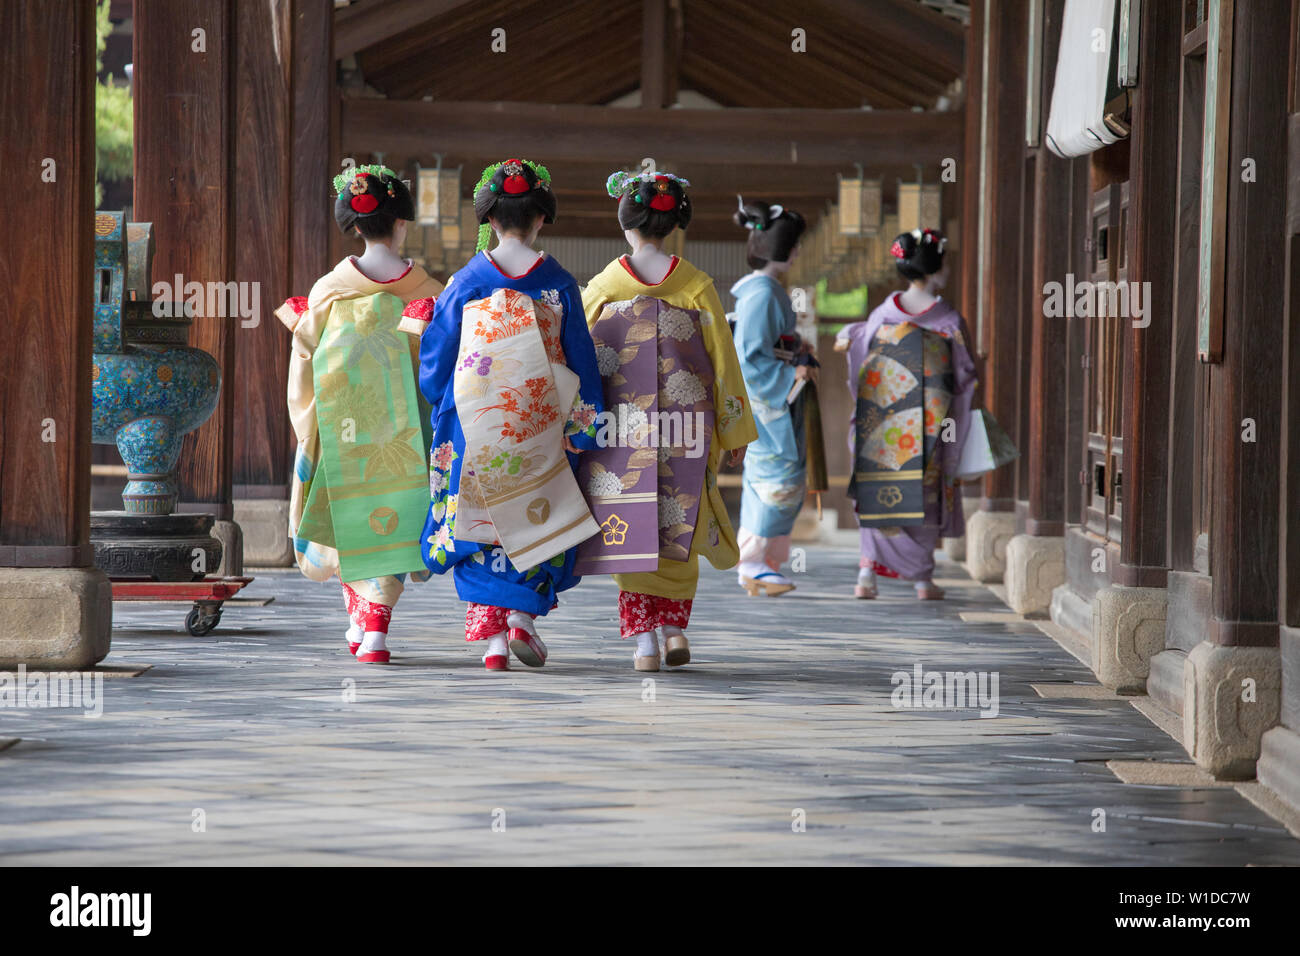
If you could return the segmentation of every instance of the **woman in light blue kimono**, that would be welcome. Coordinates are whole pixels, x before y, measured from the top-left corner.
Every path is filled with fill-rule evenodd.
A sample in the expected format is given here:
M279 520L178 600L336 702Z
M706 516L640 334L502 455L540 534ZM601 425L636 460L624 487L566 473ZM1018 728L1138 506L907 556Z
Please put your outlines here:
M802 416L791 404L791 393L798 381L813 379L815 364L795 333L796 316L780 278L789 268L806 225L802 215L764 202L745 203L742 199L734 220L749 231L746 259L753 270L730 289L737 299L734 336L747 391L750 397L759 438L750 445L744 464L740 522L738 579L749 595L778 596L796 587L779 569L789 559L792 528L806 495L807 453Z

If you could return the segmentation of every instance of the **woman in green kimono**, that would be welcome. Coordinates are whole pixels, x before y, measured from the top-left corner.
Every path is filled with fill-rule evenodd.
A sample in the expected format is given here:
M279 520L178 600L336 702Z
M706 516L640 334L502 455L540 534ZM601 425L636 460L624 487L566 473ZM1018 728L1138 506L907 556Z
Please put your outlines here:
M427 411L422 412L416 382L419 337L426 328L440 284L397 252L416 211L407 185L383 166L360 166L335 178L335 219L343 233L360 235L367 247L362 257L347 257L314 285L309 295L290 299L275 313L294 335L287 396L291 420L299 443L295 461L289 527L299 568L312 581L340 577L350 621L346 637L351 651L361 663L388 663L386 636L391 613L409 572L428 577L420 552L420 535L429 501Z

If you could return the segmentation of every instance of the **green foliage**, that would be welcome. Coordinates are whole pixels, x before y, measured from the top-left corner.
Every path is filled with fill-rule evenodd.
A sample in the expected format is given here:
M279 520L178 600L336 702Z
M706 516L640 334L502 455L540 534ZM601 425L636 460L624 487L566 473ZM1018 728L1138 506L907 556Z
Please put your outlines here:
M128 179L133 173L133 107L129 89L125 87L113 86L111 74L106 81L97 81L95 93L96 207L102 202L103 191L101 183L105 181ZM109 0L100 0L97 10L96 31L96 63L97 73L102 67L102 56L112 28L109 19Z

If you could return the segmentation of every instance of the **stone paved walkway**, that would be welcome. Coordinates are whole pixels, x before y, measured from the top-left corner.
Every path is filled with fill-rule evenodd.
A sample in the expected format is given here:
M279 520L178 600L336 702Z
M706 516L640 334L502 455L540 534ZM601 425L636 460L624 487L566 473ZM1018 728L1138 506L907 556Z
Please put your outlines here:
M286 572L264 572L245 594L276 597L267 607L230 607L220 628L202 639L182 633L183 607L116 604L111 665L152 665L141 676L106 679L103 717L91 720L72 710L0 710L0 738L21 738L0 753L0 859L9 864L238 864L447 863L1298 864L1300 843L1232 787L1125 785L1106 766L1109 759L1188 762L1184 751L1123 699L1041 695L1031 685L1056 684L1055 693L1089 694L1091 673L1034 626L1015 619L989 590L972 583L956 565L942 565L949 601L916 603L908 586L886 581L878 602L853 601L854 551L811 548L799 590L781 599L746 599L730 575L706 569L691 632L695 662L645 685L616 634L615 589L609 579L587 579L542 626L553 660L543 670L488 674L462 638L463 607L443 578L409 590L398 607L392 637L396 667L357 666L345 649L339 591ZM996 671L1000 681L1000 713L982 720L976 710L894 709L890 676L920 664L927 670ZM1092 829L1097 810L1105 810L1105 833Z

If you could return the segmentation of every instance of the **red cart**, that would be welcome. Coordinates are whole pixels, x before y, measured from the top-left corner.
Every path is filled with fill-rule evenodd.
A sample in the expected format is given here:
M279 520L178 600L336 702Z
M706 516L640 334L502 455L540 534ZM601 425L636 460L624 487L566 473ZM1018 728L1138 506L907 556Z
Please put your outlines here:
M134 579L111 579L113 601L194 602L185 620L186 629L192 636L202 636L210 632L220 622L223 604L254 579L250 577L209 577L198 581L162 582Z

